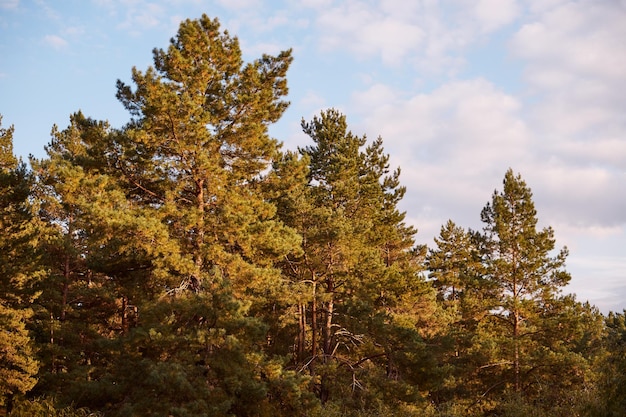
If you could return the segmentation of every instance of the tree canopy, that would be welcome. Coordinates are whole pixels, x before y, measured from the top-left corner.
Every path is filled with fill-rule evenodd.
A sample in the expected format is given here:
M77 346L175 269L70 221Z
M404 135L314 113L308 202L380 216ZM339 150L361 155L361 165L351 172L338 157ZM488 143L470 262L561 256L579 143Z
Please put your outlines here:
M416 230L399 206L406 192L399 167L392 167L381 136L373 140L351 132L346 115L331 107L300 123L310 144L294 150L283 150L281 142L267 132L287 109L287 72L292 60L290 49L245 63L237 38L222 30L217 19L184 20L166 49L153 49L153 65L144 70L132 69L132 83L117 82L117 97L129 113L129 121L120 129L76 111L65 128L53 127L45 158L30 160L30 168L12 153L13 126L0 130L0 402L8 415L205 416L567 416L574 415L617 416L624 408L624 314L601 315L596 308L563 292L571 277L565 267L567 248L558 250L551 227L540 228L530 186L511 168L480 214L483 230L470 230L448 220L430 248L415 243Z

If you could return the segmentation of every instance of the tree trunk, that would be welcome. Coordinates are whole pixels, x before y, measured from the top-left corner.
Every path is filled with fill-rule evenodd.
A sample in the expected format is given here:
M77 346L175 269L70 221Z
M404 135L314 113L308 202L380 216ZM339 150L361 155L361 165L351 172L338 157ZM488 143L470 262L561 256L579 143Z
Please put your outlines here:
M311 311L311 329L312 335L311 356L312 358L311 363L312 367L315 360L317 352L317 310L316 287L316 283L313 279L313 293Z
M327 292L330 298L328 302L324 311L324 315L323 340L323 352L325 357L324 362L332 353L332 338L333 340L332 330L334 307L334 282L331 277L327 282Z
M196 268L197 279L200 279L204 263L202 252L202 248L204 243L205 227L204 214L205 210L204 183L204 179L196 180L196 191L197 207L199 214L198 223L197 221L196 228L197 228L194 243L195 248L194 261Z
M66 255L64 260L63 271L63 277L64 281L63 282L62 297L60 317L61 322L65 321L66 315L66 309L70 282L71 274L70 259L68 255Z
M334 301L332 298L328 302L326 308L324 312L325 320L323 331L323 351L325 358L331 356L333 350L332 343L333 339L332 328L333 313L334 309Z
M520 322L519 312L516 310L514 313L514 336L514 376L515 390L517 394L521 391L520 380L520 363L519 340L519 320Z
M297 341L296 359L298 363L302 363L304 360L305 349L306 337L306 309L304 303L298 303L299 321L299 329Z
M513 325L514 357L514 378L515 392L518 393L521 391L520 382L520 358L519 347L520 321L519 300L517 276L517 271L514 267L513 274ZM513 262L515 266L517 259L517 253L513 252Z
M334 282L331 276L327 281L327 292L330 298L325 307L324 312L324 321L322 330L323 346L322 345L323 353L323 363L327 363L331 358L333 352L332 341L333 339L332 330L334 307ZM323 404L327 402L330 396L329 379L328 375L324 374L321 379L320 394L320 399Z

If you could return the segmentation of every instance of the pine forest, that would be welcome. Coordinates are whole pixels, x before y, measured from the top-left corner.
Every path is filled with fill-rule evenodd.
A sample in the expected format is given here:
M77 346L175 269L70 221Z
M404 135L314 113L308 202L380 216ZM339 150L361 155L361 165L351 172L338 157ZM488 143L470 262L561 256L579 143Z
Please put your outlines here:
M510 168L479 214L483 228L475 231L448 220L430 247L414 243L417 229L407 223L399 205L405 193L399 167L391 167L381 139L352 134L345 115L332 108L300 123L310 145L289 151L267 131L287 109L287 72L293 58L290 50L244 63L238 39L221 28L218 20L206 17L184 21L166 49L153 49L153 65L144 70L132 68L132 83L117 82L116 96L130 115L122 129L76 111L63 129L54 125L44 158L24 161L13 154L13 125L0 126L0 416L424 416L428 417L523 416L624 416L626 405L626 317L624 312L601 314L597 308L563 291L571 278L566 269L567 248L558 246L551 227L540 228L530 186Z

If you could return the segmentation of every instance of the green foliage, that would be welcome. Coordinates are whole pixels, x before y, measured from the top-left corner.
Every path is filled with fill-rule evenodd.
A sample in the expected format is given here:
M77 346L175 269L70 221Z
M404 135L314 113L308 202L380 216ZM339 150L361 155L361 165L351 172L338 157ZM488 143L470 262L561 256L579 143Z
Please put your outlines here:
M52 141L46 148L49 158L42 160L32 160L31 164L37 175L35 193L40 205L39 215L49 225L40 247L47 253L43 260L48 273L41 285L41 295L36 305L36 330L44 372L35 391L56 396L60 402L71 403L74 399L65 395L93 377L94 369L105 366L110 353L101 349L102 341L119 333L121 325L119 292L121 273L107 273L124 255L124 251L108 246L102 236L116 233L110 223L126 206L116 184L106 171L107 167L101 152L102 143L109 133L107 124L86 118L80 112L71 116L69 126L61 131L54 127ZM105 258L108 271L98 265L101 258ZM130 268L137 268L139 264L133 264Z
M588 415L595 417L616 417L622 415L626 407L626 310L621 313L610 312L606 320L606 332L604 336L604 343L605 353L599 360L597 365L600 370L593 394L595 394L586 411Z
M444 374L442 383L431 396L437 404L451 400L470 399L482 395L486 388L481 382L477 371L488 362L491 338L487 333L484 321L496 304L494 283L487 278L481 250L482 240L479 234L465 230L449 220L441 229L439 237L435 238L436 248L430 249L426 260L433 286L437 289L438 299L444 309L446 322L449 327L446 335L441 340L443 345L440 360Z
M27 327L32 315L32 303L38 296L35 286L41 275L37 245L40 225L32 214L34 210L30 200L30 187L32 179L23 163L17 160L12 153L12 139L13 127L4 130L0 124L0 397L7 410L11 410L14 397L27 392L34 386L39 365L34 355L34 347Z
M435 240L437 248L430 251L427 261L435 287L453 325L448 334L450 349L441 359L450 371L443 385L432 394L437 403L465 404L470 413L492 412L501 415L570 415L581 408L593 377L592 365L598 356L602 330L601 314L591 306L577 302L573 296L561 296L561 289L571 278L564 268L567 250L563 249L554 256L555 243L552 228L536 229L537 219L530 189L522 179L510 170L505 175L503 191L494 193L492 200L482 211L481 218L485 224L483 233L467 232L450 222L442 228L440 237Z
M567 301L558 297L561 289L571 278L564 268L567 249L562 249L554 258L551 254L555 247L554 234L552 228L536 229L537 219L530 189L519 175L515 177L511 169L505 174L503 192L494 192L492 200L482 211L481 216L484 223L485 254L488 277L497 288L499 302L494 307L494 312L489 318L497 335L499 351L494 359L503 365L492 369L502 371L498 377L503 383L503 388L510 386L518 393L534 390L536 384L542 384L542 368L554 369L555 363L565 360L567 348L562 351L538 338L548 335L546 327L554 317L553 306ZM560 336L550 334L547 338Z
M18 163L17 159L13 153L13 141L12 139L14 130L14 126L10 126L8 129L2 128L2 115L0 115L0 169L3 172L17 168Z
M154 50L155 67L143 72L132 70L135 89L118 82L118 97L135 118L121 132L76 113L65 131L54 128L47 159L31 162L37 174L41 213L52 229L46 246L50 271L39 308L38 333L46 366L37 391L55 394L61 404L88 405L116 415L250 415L254 413L273 415L282 407L296 415L315 405L306 389L308 379L283 368L283 359L269 356L262 350L268 326L249 313L258 311L281 274L272 266L275 260L296 249L300 238L275 218L275 208L263 197L258 183L279 145L267 135L267 125L277 119L287 105L280 99L286 92L285 73L291 60L288 51L276 57L266 56L243 67L237 40L219 32L219 23L204 16L200 20L183 22L168 51Z
M398 209L406 191L400 182L400 169L391 170L381 137L371 141L350 132L344 114L330 108L301 126L313 143L296 151L283 151L267 130L285 111L290 50L244 63L237 38L220 29L219 22L204 15L200 19L183 21L167 49L154 49L154 67L132 71L132 85L117 82L117 96L132 118L121 130L75 112L65 129L53 128L46 159L31 160L32 172L12 152L13 127L0 130L0 399L10 416L428 416L432 417L622 415L626 405L625 314L601 315L596 308L561 293L571 276L565 271L566 248L556 252L553 229L539 229L530 187L510 169L482 213L483 231L467 230L448 220L431 249L414 244L415 228L405 223L405 213Z
M21 401L17 404L9 415L11 417L99 417L104 415L98 412L92 412L85 408L76 409L75 407L69 406L62 408L57 407L53 400L46 398L37 398L37 399Z
M165 228L172 248L163 254L159 274L168 280L163 284L170 289L196 286L194 282L220 275L231 279L238 296L256 293L262 283L270 285L277 275L266 267L298 246L298 236L275 219L275 208L260 195L256 183L277 153L278 143L267 135L267 126L278 119L287 106L282 98L287 92L285 75L291 61L290 50L273 57L268 55L243 66L238 40L220 32L219 22L204 16L199 20L181 22L179 31L167 51L154 49L154 65L143 73L135 69L132 76L136 89L119 82L117 96L135 118L109 147L109 159L125 189L128 199L143 207L150 218L158 219Z
M251 410L257 410L258 415L275 415L280 406L296 414L310 407L306 392L301 392L306 382L294 373L284 370L280 361L267 359L259 349L264 333L262 324L245 316L241 306L225 293L201 294L183 295L158 301L144 308L141 326L134 328L121 341L119 357L89 386L80 388L73 396L79 404L88 404L107 411L112 415L229 415L251 415Z
M291 332L293 339L279 340L286 344L295 342L294 365L312 375L316 392L323 404L341 397L344 407L362 412L383 403L393 407L422 401L421 391L415 388L417 383L427 383L434 364L424 348L425 324L436 309L433 292L420 276L420 249L413 247L414 228L404 225L404 214L396 208L405 191L399 184L399 169L391 174L380 137L366 148L366 138L353 135L347 128L346 117L331 108L309 122L302 121L303 130L313 141L313 145L300 149L301 159L288 152L276 164L269 178L273 188L266 192L275 203L282 220L302 234L302 252L290 255L283 264L284 274L290 278L291 297L280 301L284 310L282 332Z

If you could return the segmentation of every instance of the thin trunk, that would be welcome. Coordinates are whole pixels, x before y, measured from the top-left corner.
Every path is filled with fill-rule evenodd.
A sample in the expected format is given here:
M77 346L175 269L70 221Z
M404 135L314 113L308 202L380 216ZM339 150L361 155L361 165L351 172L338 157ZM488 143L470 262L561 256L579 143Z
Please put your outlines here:
M517 276L516 263L517 254L514 250L513 257L513 263L514 267L513 272L513 321L514 357L514 376L515 392L518 393L521 391L520 382L520 364L519 341L519 335L520 331L519 327L520 323L519 300Z
M334 292L335 288L334 273L333 271L335 262L333 250L333 246L332 243L329 247L330 252L330 256L328 268L328 274L325 281L326 283L326 295L328 299L324 313L323 336L323 345L324 361L325 363L332 353L332 330L334 307Z
M51 357L51 371L52 373L56 373L56 358L54 346L55 342L54 337L54 316L52 312L50 312L50 344L52 348L51 351L52 352Z
M519 340L519 312L515 310L514 317L514 368L515 386L515 390L518 394L521 390L520 381L520 363Z
M300 363L304 360L305 349L306 331L306 313L305 304L300 302L298 305L299 321L299 329L297 343L297 362Z
M331 298L327 303L323 313L324 315L324 321L322 330L323 356L323 363L327 363L330 359L330 355L332 354L331 345L331 334L332 318L333 304L332 293L329 293ZM329 382L327 372L322 375L320 386L320 399L323 405L327 402L330 396ZM329 284L327 288L328 289L332 288L332 284Z
M68 255L66 255L64 261L63 270L63 274L64 282L63 280L62 299L60 317L60 321L65 321L66 315L66 309L68 296L71 273L70 259Z
M311 311L311 332L312 336L311 355L312 359L311 366L314 363L317 352L317 310L316 287L316 283L313 279L313 293Z
M326 304L326 308L324 310L324 321L322 331L322 347L324 356L323 363L329 362L332 354L332 338L333 310L335 305L333 297L334 284L332 276L326 281L326 286L327 296L330 298ZM324 373L320 382L320 400L324 405L330 397L329 378L328 373Z
M323 352L326 357L332 354L332 330L334 307L334 283L331 277L327 284L327 291L330 298L328 302L324 311L324 318L325 318L323 330Z
M201 249L204 243L205 228L204 215L205 208L204 193L204 179L196 180L196 188L197 208L199 212L199 216L196 228L197 228L196 233L195 246L196 252L194 261L199 276L203 266L203 259Z
M333 352L332 345L332 330L334 307L334 282L331 276L327 281L327 288L326 288L329 299L324 310L324 320L322 332L323 342L323 363L327 363L330 359ZM327 402L330 397L330 392L328 375L324 374L322 377L320 387L320 399L323 404Z
M59 317L59 320L62 324L66 318L67 303L70 283L71 275L70 255L65 255L63 266L63 281L61 305L61 309ZM51 321L50 334L50 340L51 346L55 344L54 335L54 315L52 311L50 314ZM56 364L56 360L55 349L52 347L51 368L53 373L57 373ZM63 345L62 331L59 339L60 345Z
M60 316L59 318L61 322L65 321L66 316L67 302L70 283L71 276L72 272L71 267L71 262L70 255L66 252L63 259L63 280L62 299ZM73 226L73 218L71 215L68 220L68 228L67 233L65 237L66 238L68 247L73 247L72 237L74 229Z
M514 268L514 284L515 306L515 315L514 317L515 321L514 326L515 348L515 389L517 393L521 392L520 373L520 327L521 319L519 301L520 303L520 295L521 287L523 287L523 283L518 283L518 249L516 245L514 252L513 264Z

